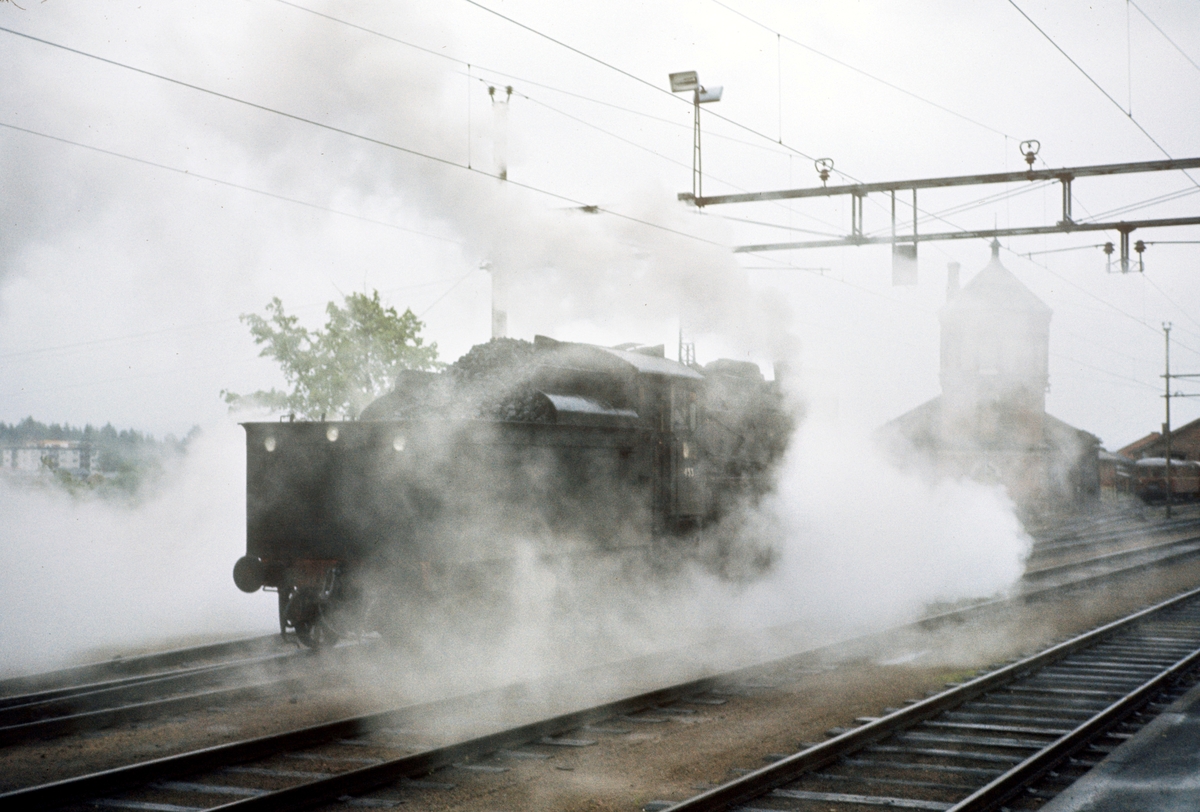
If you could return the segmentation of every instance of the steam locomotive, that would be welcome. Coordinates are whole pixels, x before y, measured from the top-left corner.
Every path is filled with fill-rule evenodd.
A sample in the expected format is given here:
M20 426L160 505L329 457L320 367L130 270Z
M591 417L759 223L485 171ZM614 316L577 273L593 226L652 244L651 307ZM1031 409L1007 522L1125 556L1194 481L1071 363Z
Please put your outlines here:
M584 562L599 557L646 560L663 551L686 549L701 530L768 491L772 467L784 451L793 424L776 381L767 382L755 364L722 359L701 367L665 359L663 347L608 347L562 342L539 336L533 343L501 338L477 347L442 373L402 372L393 391L373 402L355 421L244 422L247 445L247 551L234 566L234 581L242 591L278 590L280 631L313 648L330 643L353 628L392 634L434 604L497 587L519 550Z

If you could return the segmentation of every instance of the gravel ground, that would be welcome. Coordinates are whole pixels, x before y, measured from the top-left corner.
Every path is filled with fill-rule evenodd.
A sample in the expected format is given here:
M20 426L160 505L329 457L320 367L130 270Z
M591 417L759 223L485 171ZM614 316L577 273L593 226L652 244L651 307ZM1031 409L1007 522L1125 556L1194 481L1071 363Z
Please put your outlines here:
M543 760L494 757L484 763L511 768L499 774L453 769L439 771L432 780L456 784L455 789L390 789L371 794L375 797L403 799L405 809L506 810L605 810L632 812L651 800L680 800L738 775L737 770L762 767L772 754L794 753L805 742L821 741L829 728L852 725L856 717L878 715L910 698L920 698L985 666L1035 651L1060 638L1073 635L1200 584L1200 562L1128 578L1115 587L1087 592L1019 609L999 620L948 627L926 635L905 635L874 654L839 663L816 663L804 656L753 672L719 706L677 705L695 714L652 714L668 722L646 723L617 720L602 725L631 732L611 734L584 732L597 745L577 748L527 746L521 750L551 756Z
M1127 577L1109 588L1085 590L1010 611L991 620L946 626L931 632L887 636L886 644L859 645L836 662L802 655L754 670L732 686L722 705L680 705L675 709L694 712L642 714L640 720L615 720L600 727L629 732L582 732L597 744L586 747L527 746L521 752L549 757L495 757L485 764L510 768L501 774L452 768L438 773L431 780L455 785L453 789L390 788L373 795L404 799L406 809L635 810L651 799L681 799L736 775L735 770L761 767L770 754L795 752L802 742L820 741L828 728L851 725L856 716L874 716L908 698L918 698L979 668L1039 649L1054 640L1082 631L1200 583L1200 561ZM364 701L362 689L338 683L315 684L293 695L210 709L169 719L0 750L0 789L13 789L175 753L349 716L379 706L380 697Z

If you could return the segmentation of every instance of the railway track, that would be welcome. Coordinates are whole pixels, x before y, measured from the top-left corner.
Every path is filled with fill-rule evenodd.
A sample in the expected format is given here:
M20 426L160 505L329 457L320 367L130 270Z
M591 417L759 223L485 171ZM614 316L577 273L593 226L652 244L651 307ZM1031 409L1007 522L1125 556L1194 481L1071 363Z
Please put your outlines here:
M1167 521L1160 516L1150 520L1140 513L1126 513L1110 517L1110 521L1082 530L1050 532L1030 532L1035 541L1028 561L1035 568L1043 563L1062 563L1076 557L1096 554L1106 550L1113 551L1136 546L1158 539L1200 534L1200 510L1193 509L1187 514Z
M778 762L673 806L664 801L648 807L683 812L726 810L839 811L873 806L956 812L1031 804L1059 792L1142 725L1194 676L1200 665L1200 589L1196 589L882 716L860 720L860 728L833 731L833 739L778 758ZM400 805L416 790L452 787L443 769L502 773L517 759L547 758L548 751L594 744L596 739L724 702L718 694L735 676L726 674L548 715L542 703L515 722L500 712L547 693L516 688L425 704L160 759L0 795L7 808L115 808L159 812L299 810L329 804L383 808ZM450 729L449 718L468 721L475 733L433 745L436 730Z
M57 689L70 689L80 685L129 678L143 677L176 668L221 662L230 658L255 656L277 652L281 649L279 635L272 634L224 642L172 649L165 651L128 657L123 657L41 673L0 679L0 697L53 691Z
M27 690L0 696L0 747L41 738L86 732L122 724L145 721L220 704L290 691L325 675L335 675L352 654L339 648L320 658L281 643L277 635L226 644L179 650L11 681L7 684ZM1151 543L1028 571L1020 591L1026 599L1077 583L1090 584L1153 566L1164 566L1181 559L1200 555L1200 536ZM975 611L984 611L997 602L987 602ZM964 610L955 610L947 616L959 618ZM89 681L70 682L83 677Z
M724 701L711 693L738 681L738 674L702 678L665 688L550 713L544 698L567 694L566 683L588 682L588 674L571 674L558 685L516 686L472 696L437 701L193 752L0 795L0 805L7 809L93 809L99 807L181 812L209 809L279 810L307 808L340 800L353 806L392 807L417 788L448 786L445 776L429 781L429 773L446 767L487 772L506 771L506 760L540 758L559 748L583 746L642 722L656 723ZM1112 724L1144 705L1200 657L1200 589L1112 624L879 719L781 761L780 765L826 765L852 752L893 753L892 773L864 777L868 792L850 784L851 773L820 774L821 790L770 787L791 793L773 798L819 798L823 811L832 796L893 799L897 795L879 795L879 787L937 789L942 795L900 808L949 809L943 793L970 789L963 776L999 777L1000 767L1022 762L1025 750L1073 732L1072 751L1087 745L1074 730L1093 709L1107 712L1100 722L1088 719L1089 731ZM902 739L921 761L914 765L896 762L897 745L876 741L887 736ZM1112 731L1088 753L1095 759L1127 733L1130 728ZM1143 678L1130 697L1122 679ZM527 707L526 718L511 722L512 708ZM460 731L452 732L454 720L471 720ZM1158 649L1146 655L1135 652L1139 644ZM1140 638L1128 637L1140 623Z
M1200 671L1200 590L1195 590L1067 641L878 718L863 718L858 728L833 732L831 740L813 745L685 801L652 805L673 812L705 812L766 810L796 812L891 808L953 812L1035 808L1071 783L1149 719L1138 712L1160 708Z
M420 779L443 767L502 773L503 766L481 763L485 757L538 758L538 749L588 746L595 741L581 737L623 732L600 724L618 718L628 724L632 716L651 709L664 713L688 712L671 706L679 703L722 704L725 700L704 694L719 684L718 678L705 678L545 716L545 704L531 697L553 695L556 685L510 686L501 690L437 701L193 752L0 795L0 806L6 809L133 809L154 812L195 812L208 809L275 810L308 808L408 779L402 788L447 785ZM430 747L429 740L438 735L427 727L430 718L443 729L450 719L470 719L469 727L488 729L482 734ZM355 797L353 806L393 807L401 802L394 798ZM520 723L512 725L510 709L528 702L535 706ZM568 681L587 680L587 675L571 674Z
M274 635L180 649L0 681L0 747L40 739L86 732L294 690L336 671L359 653L353 645L338 648L319 657Z
M501 766L471 763L489 752L520 750L502 758L534 758L539 750L570 746L580 725L595 725L614 715L686 712L684 706L662 711L664 705L698 700L705 705L715 700L697 696L720 683L710 678L556 714L535 714L514 728L495 723L486 734L441 744L427 733L413 735L413 720L434 715L442 718L470 716L472 707L492 709L513 704L515 694L448 699L185 754L0 796L5 808L45 808L86 798L85 809L98 803L127 808L184 810L212 808L200 788L225 787L216 797L226 802L234 798L229 792L242 792L246 809L301 808L276 792L290 789L279 785L311 777L315 781L331 780L344 796L362 791L345 789L347 783L420 776L448 764L500 770ZM150 657L143 664L120 663L127 673L100 682L126 683L107 688L146 693L147 699L112 709L113 715L78 713L58 731L73 732L135 718L150 718L172 708L153 696L156 691L185 675L156 672ZM1087 585L1200 551L1200 537L1149 544L1164 557L1156 563L1132 560L1125 551L1104 555L1108 570L1087 573L1070 582L1071 565L1053 568L1071 583ZM201 680L219 673L218 664L189 665L188 655L169 653ZM1060 585L1035 584L1013 601L1025 601L1053 593ZM986 611L985 606L950 611L914 626ZM72 687L46 688L44 701L52 702L70 695ZM329 796L309 781L299 795L306 799ZM0 698L0 719L23 703ZM197 708L213 701L200 689L191 701ZM271 797L279 801L278 807L257 799ZM246 775L265 783L245 785ZM268 692L269 685L241 687ZM320 658L300 655L309 666ZM51 727L44 727L35 735L51 735ZM237 698L236 688L225 696Z

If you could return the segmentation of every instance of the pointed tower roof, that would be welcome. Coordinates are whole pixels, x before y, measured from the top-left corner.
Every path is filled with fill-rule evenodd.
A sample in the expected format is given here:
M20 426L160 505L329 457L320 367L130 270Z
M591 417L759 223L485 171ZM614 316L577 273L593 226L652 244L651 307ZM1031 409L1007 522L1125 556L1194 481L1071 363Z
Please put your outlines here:
M1022 283L999 261L1000 242L994 238L991 244L992 253L989 263L955 294L947 302L942 313L982 309L1041 314L1048 318L1052 312L1051 308L1043 302L1028 288Z

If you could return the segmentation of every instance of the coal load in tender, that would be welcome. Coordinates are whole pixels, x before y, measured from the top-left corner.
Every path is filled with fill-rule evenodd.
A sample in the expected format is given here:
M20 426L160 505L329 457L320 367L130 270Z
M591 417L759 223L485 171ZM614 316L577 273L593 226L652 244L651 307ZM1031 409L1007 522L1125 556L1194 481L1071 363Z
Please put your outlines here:
M496 338L485 344L477 345L441 373L406 371L400 373L394 390L373 403L362 413L361 420L407 420L440 416L452 419L476 419L526 423L548 423L554 420L552 408L530 382L537 368L534 343L517 339Z

